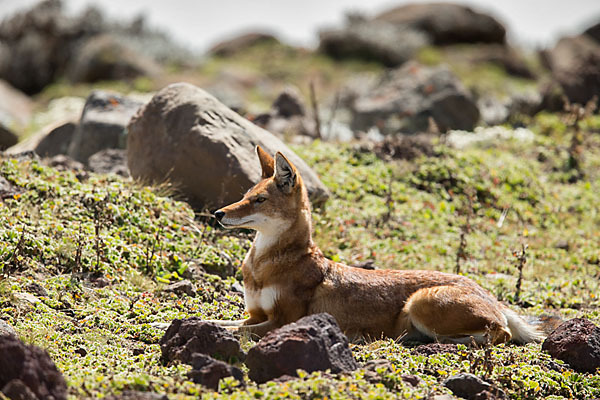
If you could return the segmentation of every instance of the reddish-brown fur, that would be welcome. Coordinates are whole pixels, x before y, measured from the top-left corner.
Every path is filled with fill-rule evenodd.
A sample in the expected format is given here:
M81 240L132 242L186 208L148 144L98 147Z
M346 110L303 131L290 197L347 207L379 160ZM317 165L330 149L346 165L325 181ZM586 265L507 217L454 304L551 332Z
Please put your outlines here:
M341 328L350 336L422 338L459 342L470 341L472 336L481 343L487 333L493 343L505 342L512 338L522 342L538 341L540 337L538 332L497 301L491 294L466 277L434 271L402 270L367 270L349 267L325 258L312 239L310 206L305 186L295 167L279 152L274 160L258 146L257 151L263 172L263 179L238 202L223 208L215 213L225 227L244 227L258 230L257 237L242 265L247 307L249 318L242 321L219 321L224 324L262 336L270 330L294 321L308 314L327 312L335 317Z

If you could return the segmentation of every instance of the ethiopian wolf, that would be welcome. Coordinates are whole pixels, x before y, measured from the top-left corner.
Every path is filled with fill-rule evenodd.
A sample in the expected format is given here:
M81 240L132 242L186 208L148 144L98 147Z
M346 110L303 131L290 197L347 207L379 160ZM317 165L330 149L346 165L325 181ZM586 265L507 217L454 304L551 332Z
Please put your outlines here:
M418 340L429 339L443 342L468 343L473 339L480 344L489 339L493 345L511 340L519 343L538 342L543 335L501 303L487 291L468 278L453 274L424 270L368 270L355 268L327 259L312 239L311 210L306 188L295 166L279 151L274 159L257 145L256 150L262 169L262 180L249 190L241 200L213 213L224 227L253 229L257 231L256 237L242 265L246 307L250 318L239 321L217 321L222 325L261 336L269 331L314 313L326 312L334 316L343 331L351 337L386 337Z

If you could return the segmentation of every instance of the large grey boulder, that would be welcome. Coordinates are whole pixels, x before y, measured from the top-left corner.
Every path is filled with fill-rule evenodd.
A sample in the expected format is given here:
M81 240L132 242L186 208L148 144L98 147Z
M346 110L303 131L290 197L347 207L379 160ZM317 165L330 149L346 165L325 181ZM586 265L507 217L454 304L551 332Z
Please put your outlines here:
M18 142L18 137L17 132L25 126L29 121L32 115L33 103L27 96L3 80L0 80L0 150L4 150L14 145ZM0 58L3 56L0 53Z
M248 189L261 179L260 165L255 153L255 146L259 145L272 154L280 150L299 169L313 202L319 204L327 199L328 191L310 167L275 136L250 122L221 103L214 97L203 90L189 84L177 83L168 86L156 94L132 119L128 128L127 145L129 170L133 178L149 182L170 181L195 207L218 207L239 200Z
M151 59L140 54L111 34L102 34L87 39L75 53L72 62L68 68L67 77L74 82L93 82L105 80L117 80L132 79L141 76L153 76L159 73L160 67Z
M97 33L102 22L98 22L97 16L90 13L77 17L67 16L64 10L62 0L45 0L38 3L28 10L16 14L3 20L0 24L0 43L4 45L2 52L5 58L11 62L0 63L0 77L8 81L14 86L28 94L37 93L50 83L64 71L64 67L72 55L73 45L80 39Z
M33 107L33 101L27 96L4 80L0 80L0 124L9 127L17 126L21 127L27 125L32 117Z
M280 44L279 40L272 34L265 32L248 32L217 43L209 50L209 54L224 57L229 57L256 45L269 44Z
M406 132L410 133L427 131L432 119L442 133L450 129L472 130L478 121L480 116L479 111L473 99L458 79L446 66L428 67L411 62L398 69L393 70L385 74L377 86L368 93L356 99L353 105L353 117L352 126L354 130L366 131L375 125L384 133Z
M7 149L17 144L18 140L18 136L14 133L7 127L0 123L0 151Z
M42 128L42 129L28 138L9 148L6 152L9 154L17 154L28 151L33 151L41 157L53 157L60 154L66 154L70 144L77 125L76 122L70 119L60 120Z
M337 59L347 59L351 58L377 62L387 66L399 66L411 58L418 49L428 44L429 40L427 36L421 32L404 25L399 25L384 21L369 20L351 15L343 28L322 30L319 34L319 51Z
M114 93L96 90L87 98L81 118L68 149L67 155L79 162L86 163L90 156L104 149L116 148L125 149L126 139L125 129L131 118L142 105L142 103L127 97Z
M490 15L478 12L466 6L448 3L426 3L422 4L410 4L397 7L383 12L375 17L375 21L384 21L395 24L406 26L423 31L429 35L434 44L439 45L458 43L505 43L506 37L506 30L502 24Z
M569 101L574 103L585 104L600 93L600 43L596 42L590 35L581 35L579 36L562 38L548 54L548 63L552 72L553 77L558 81Z

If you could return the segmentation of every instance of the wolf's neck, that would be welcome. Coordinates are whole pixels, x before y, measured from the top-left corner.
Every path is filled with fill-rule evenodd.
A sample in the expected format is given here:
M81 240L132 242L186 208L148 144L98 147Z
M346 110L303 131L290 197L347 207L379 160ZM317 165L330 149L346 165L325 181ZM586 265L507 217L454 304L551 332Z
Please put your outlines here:
M277 221L269 225L268 229L263 229L257 232L253 245L254 251L254 258L259 259L266 255L280 253L286 253L286 251L297 250L303 247L309 248L312 244L310 211L302 211L296 222L282 221Z

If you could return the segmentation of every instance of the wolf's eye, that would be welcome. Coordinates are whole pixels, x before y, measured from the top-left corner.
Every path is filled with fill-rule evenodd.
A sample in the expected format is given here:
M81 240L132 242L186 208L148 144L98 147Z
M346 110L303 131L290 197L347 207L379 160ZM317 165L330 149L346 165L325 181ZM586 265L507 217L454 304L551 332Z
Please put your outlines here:
M268 199L264 197L260 197L256 199L255 202L258 203L262 203Z

